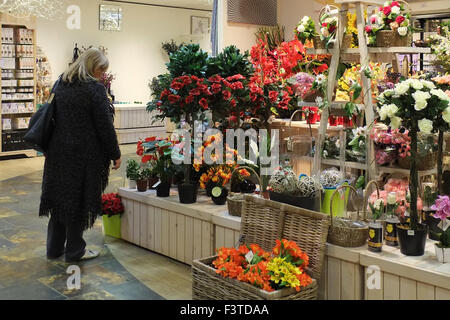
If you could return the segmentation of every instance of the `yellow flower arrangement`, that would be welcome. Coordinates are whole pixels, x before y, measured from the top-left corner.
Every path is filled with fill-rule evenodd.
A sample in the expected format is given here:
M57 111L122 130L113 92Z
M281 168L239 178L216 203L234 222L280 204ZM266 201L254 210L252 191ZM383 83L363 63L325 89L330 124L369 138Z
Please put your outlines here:
M302 274L302 270L291 263L286 261L286 257L282 258L281 257L277 257L270 260L267 264L267 269L271 277L271 281L278 285L289 287L293 288L298 287L301 285L300 281L297 276L298 275Z
M361 64L356 64L346 70L343 75L338 81L338 86L336 94L336 101L350 101L350 89L354 82L362 83L361 80ZM384 69L380 63L374 63L370 62L369 67L371 71L372 77L372 95L377 97L378 93L377 85L376 84L384 80L386 72L385 67Z

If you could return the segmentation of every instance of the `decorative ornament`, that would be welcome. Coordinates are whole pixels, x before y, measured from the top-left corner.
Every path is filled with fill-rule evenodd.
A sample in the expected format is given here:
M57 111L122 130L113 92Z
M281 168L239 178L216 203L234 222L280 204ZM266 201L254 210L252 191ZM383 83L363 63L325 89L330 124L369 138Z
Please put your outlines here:
M38 18L42 18L51 20L52 19L63 14L63 0L0 0L0 12L5 13L18 18L29 18L30 16L34 16Z

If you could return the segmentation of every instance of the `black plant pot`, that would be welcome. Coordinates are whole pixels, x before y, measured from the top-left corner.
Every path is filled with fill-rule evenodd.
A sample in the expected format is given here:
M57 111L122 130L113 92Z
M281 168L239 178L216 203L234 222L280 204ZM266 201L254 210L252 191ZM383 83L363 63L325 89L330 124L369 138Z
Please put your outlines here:
M270 200L279 202L306 209L308 210L319 211L320 201L320 196L319 192L309 197L297 197L285 194L276 193L276 192L269 191Z
M157 197L169 197L170 195L170 189L171 185L169 183L165 182L160 184L156 187Z
M198 184L194 184L192 183L190 184L178 184L178 189L179 199L180 203L185 204L192 204L197 202L198 186Z
M370 223L369 226L368 250L372 252L382 252L383 240L383 228L381 224L379 223Z
M248 180L243 180L239 185L240 191L241 193L250 194L254 193L256 189L256 185L250 181Z
M206 187L205 189L207 197L211 197L212 195L211 193L213 188L217 186L217 184L210 181L206 183Z
M223 187L214 187L211 193L211 198L213 202L217 205L225 205L227 201L228 193L229 195L228 189L227 189ZM220 194L215 192L215 191L219 189L220 189Z
M418 224L418 230L414 231L408 229L408 226L402 225L398 225L398 236L401 253L407 256L420 256L424 255L426 241L427 237L428 227L423 224Z
M152 187L159 181L159 178L155 177L156 178L149 178L148 181L148 187L150 190L154 190L155 188Z
M435 213L435 211L423 211L423 221L428 227L428 233L429 239L436 241L440 241L438 234L442 232L442 231L438 226L439 222L440 224L440 219L434 218L433 216Z
M146 192L147 190L148 180L146 179L141 179L143 180L138 180L136 181L137 187L138 192Z

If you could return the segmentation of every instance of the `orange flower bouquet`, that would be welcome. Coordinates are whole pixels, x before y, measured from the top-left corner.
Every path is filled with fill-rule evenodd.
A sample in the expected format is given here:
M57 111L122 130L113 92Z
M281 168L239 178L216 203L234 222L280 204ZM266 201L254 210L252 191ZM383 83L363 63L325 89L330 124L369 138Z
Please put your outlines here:
M301 250L295 242L283 239L276 241L276 245L271 252L267 252L262 249L256 244L240 246L239 249L229 248L220 248L218 251L218 258L212 262L217 273L225 277L236 279L245 282L269 292L286 288L293 288L298 292L312 283L311 277L307 275L305 271L309 263L309 256Z

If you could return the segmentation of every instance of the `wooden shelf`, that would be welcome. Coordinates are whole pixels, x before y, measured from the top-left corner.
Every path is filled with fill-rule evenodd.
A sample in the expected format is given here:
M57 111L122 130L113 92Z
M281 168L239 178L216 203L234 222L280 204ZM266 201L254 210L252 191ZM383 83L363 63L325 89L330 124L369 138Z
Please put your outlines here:
M395 54L421 54L419 53L427 54L431 53L431 48L421 47L389 47L385 48L381 47L368 47L369 54L397 53ZM341 50L341 54L346 54L357 55L361 54L359 48L349 48ZM330 54L330 50L324 49L307 49L307 54Z
M408 169L404 169L396 167L387 167L379 166L377 171L381 174L391 174L398 173L410 176L410 170ZM437 174L437 168L434 168L434 169L418 171L418 173L419 177L432 175Z
M367 169L367 165L365 163L361 163L355 162L345 161L344 164L346 168L357 169L361 170L365 170ZM325 165L335 166L339 167L342 165L341 164L340 160L334 159L323 159L322 157L321 163Z
M28 157L35 157L37 156L37 152L36 151L31 149L26 149L28 150L22 150L10 151L0 152L0 157L12 156L19 155L25 155Z

